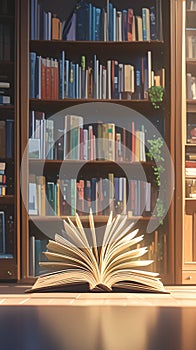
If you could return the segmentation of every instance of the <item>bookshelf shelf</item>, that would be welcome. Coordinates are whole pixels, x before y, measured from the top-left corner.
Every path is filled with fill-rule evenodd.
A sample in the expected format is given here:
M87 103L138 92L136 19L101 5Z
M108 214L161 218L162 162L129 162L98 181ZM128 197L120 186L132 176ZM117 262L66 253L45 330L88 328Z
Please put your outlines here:
M36 221L42 221L44 222L45 220L50 221L56 221L63 220L67 220L68 217L73 221L75 221L75 217L74 216L30 216L29 219L36 223ZM147 221L152 220L157 221L157 218L153 218L150 216L134 216L128 215L128 220L133 221L139 221L137 220ZM107 223L109 216L105 215L95 215L94 218L95 223ZM87 223L89 222L89 218L86 214L86 216L80 216L81 221L85 223Z
M103 52L111 55L116 54L118 55L118 50L120 49L122 53L126 53L129 49L131 53L131 51L136 49L142 51L150 49L154 50L154 49L158 51L163 49L165 44L163 41L130 41L132 42L124 41L114 41L116 42L108 41L80 41L50 40L30 40L30 51L35 51L42 55L53 55L55 50L55 54L57 55L63 50L71 50L73 55L79 52L88 55L92 54L96 51L100 52L101 56Z
M0 196L0 204L14 204L14 195L6 195L4 196Z
M87 103L100 102L114 103L119 104L123 106L129 107L139 112L139 113L143 113L145 112L149 117L154 115L155 113L154 109L152 106L151 102L148 100L142 100L110 99L95 99L91 98L81 99L74 99L66 98L68 99L58 100L48 100L34 99L30 99L29 104L31 109L37 111L41 110L47 112L52 113L56 113L62 110L70 107L74 105L78 105ZM163 103L160 103L160 111L162 108Z
M14 15L4 15L0 14L0 21L9 21L14 22Z
M187 108L187 113L195 113L196 111L196 100L186 100Z
M195 244L196 230L195 221L196 209L195 186L196 177L194 175L196 151L194 140L194 130L196 118L196 96L195 91L196 65L196 55L194 49L196 34L196 11L190 8L196 8L196 0L193 1L187 1L179 3L178 30L180 29L182 34L181 41L179 44L180 49L179 54L181 65L179 69L182 73L177 84L181 86L180 94L181 102L181 108L178 112L181 117L181 123L179 123L180 132L180 136L177 142L177 147L180 151L181 158L178 164L182 170L177 181L179 185L176 189L178 194L181 198L181 203L176 209L179 215L182 219L177 224L177 232L179 232L176 249L177 253L177 283L189 284L187 276L191 276L192 272L195 273L195 267L194 265L196 257L195 252Z

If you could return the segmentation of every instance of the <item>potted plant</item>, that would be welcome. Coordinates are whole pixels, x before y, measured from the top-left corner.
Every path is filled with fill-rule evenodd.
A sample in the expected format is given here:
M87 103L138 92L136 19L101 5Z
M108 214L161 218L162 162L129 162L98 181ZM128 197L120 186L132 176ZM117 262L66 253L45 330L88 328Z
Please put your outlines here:
M152 87L148 88L148 92L149 100L150 100L152 104L155 109L159 109L160 107L159 103L163 101L164 89L162 86L150 86Z
M147 155L149 159L155 162L155 165L153 165L153 168L155 179L156 184L159 191L161 184L161 174L165 172L164 163L164 158L162 154L162 149L164 142L162 138L160 137L155 138L157 139L152 139L148 140L149 147L148 150ZM161 198L157 198L157 200L155 210L156 208L155 213L156 217L162 218L163 217L165 213L165 209L164 202ZM160 223L163 223L161 219Z

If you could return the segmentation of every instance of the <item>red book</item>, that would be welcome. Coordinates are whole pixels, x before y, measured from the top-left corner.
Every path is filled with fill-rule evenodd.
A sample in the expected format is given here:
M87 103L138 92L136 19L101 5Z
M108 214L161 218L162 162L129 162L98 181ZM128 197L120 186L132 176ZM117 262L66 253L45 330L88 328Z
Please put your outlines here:
M132 34L133 18L133 9L128 9L127 19L128 23L128 41L132 41L133 39Z
M41 58L41 97L42 99L46 99L46 93L45 84L46 68L46 60L45 58Z
M51 94L52 88L52 76L51 72L52 72L51 64L51 60L48 58L46 58L46 65L45 82L45 88L46 94L45 98L50 100L52 97L52 92Z
M132 161L135 161L135 125L133 120L132 123L131 128L132 140L131 144L132 146Z

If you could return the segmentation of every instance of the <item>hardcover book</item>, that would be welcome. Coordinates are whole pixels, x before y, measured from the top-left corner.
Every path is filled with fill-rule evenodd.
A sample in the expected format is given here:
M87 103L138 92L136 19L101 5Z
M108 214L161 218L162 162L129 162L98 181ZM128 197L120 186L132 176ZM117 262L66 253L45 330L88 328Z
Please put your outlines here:
M91 291L98 292L129 292L133 291L144 292L158 292L167 293L157 273L141 270L141 268L149 265L154 261L150 260L142 260L141 257L147 252L147 248L139 245L143 239L143 235L138 235L138 229L133 229L133 223L127 223L127 216L118 215L114 218L111 210L109 217L101 243L99 248L92 211L90 209L89 219L90 235L87 235L85 230L82 225L79 215L76 212L76 223L75 225L69 217L64 223L65 232L64 236L57 234L55 236L55 240L49 240L45 254L49 261L40 262L40 266L50 271L49 273L39 276L33 286L26 292L47 291L80 291L87 292Z

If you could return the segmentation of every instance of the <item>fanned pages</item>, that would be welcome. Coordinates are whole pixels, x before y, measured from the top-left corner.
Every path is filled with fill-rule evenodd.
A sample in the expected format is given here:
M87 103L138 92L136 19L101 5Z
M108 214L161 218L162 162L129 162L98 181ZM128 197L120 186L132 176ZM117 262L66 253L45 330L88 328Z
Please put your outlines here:
M55 240L49 240L46 253L47 261L40 262L40 265L49 271L48 273L38 277L34 285L27 292L56 290L73 291L83 291L87 292L92 291L122 291L127 292L131 291L158 292L167 293L157 273L142 270L141 268L149 265L154 261L150 260L141 259L147 252L147 247L140 247L139 244L143 239L144 235L138 235L138 229L133 229L133 224L128 224L126 216L117 215L114 219L111 211L102 240L101 247L97 247L96 229L92 212L91 210L89 216L90 238L87 234L78 215L76 213L76 223L74 224L69 217L67 221L64 221L65 237L58 234L55 235Z

